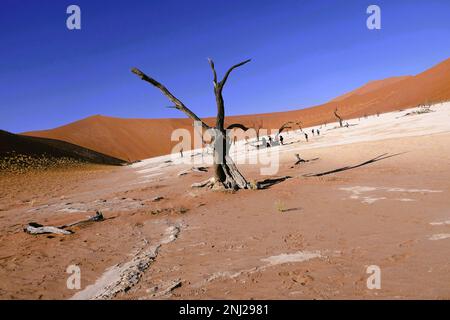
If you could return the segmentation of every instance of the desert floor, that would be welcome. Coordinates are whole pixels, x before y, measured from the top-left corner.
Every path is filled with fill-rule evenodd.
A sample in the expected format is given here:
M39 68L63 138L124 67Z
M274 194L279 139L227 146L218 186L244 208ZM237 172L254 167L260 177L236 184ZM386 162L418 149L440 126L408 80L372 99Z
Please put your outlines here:
M279 154L279 170L270 177L293 177L264 190L241 190L234 193L190 188L191 184L209 178L213 171L179 173L194 166L169 156L154 158L125 167L86 166L81 168L30 173L25 175L2 175L0 189L0 299L78 299L101 298L128 299L251 299L368 299L391 298L450 299L450 103L431 106L434 112L404 116L409 110L350 120L348 128L335 128L335 123L322 127L320 136L313 136L309 127L309 143L299 131L283 135L286 145L271 148L270 152ZM22 229L30 221L55 226L79 220L93 214L100 209L106 220L72 228L73 235L28 235ZM247 179L258 181L269 178L259 171L268 164L238 164ZM381 288L369 290L367 286L367 266L378 265L381 271ZM81 271L81 289L68 289L66 283L70 275L66 271L69 265L78 265ZM265 151L249 147L248 159L254 159ZM185 159L201 159L198 150L185 154ZM304 159L319 159L295 165L297 152ZM243 152L231 150L241 158Z

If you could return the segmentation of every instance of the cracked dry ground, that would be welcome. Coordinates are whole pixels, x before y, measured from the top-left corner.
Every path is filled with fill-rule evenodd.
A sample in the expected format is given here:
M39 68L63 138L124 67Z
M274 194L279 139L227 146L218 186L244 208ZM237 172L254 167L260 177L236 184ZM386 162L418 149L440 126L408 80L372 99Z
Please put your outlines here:
M104 167L92 166L16 176L2 175L0 206L0 299L46 299L80 297L93 297L115 282L130 261L139 261L132 275L122 274L125 278L108 297L116 299L195 299L218 298L232 299L249 298L292 299L375 298L450 298L450 222L450 210L449 133L424 137L412 137L303 150L301 156L306 159L318 158L320 160L291 167L295 161L294 152L282 153L278 176L289 175L294 177L263 191L244 190L233 193L190 188L190 184L208 178L209 172L192 172L178 177L180 171L190 168L186 165L159 165L154 174L142 181L142 174L135 167ZM78 220L92 214L101 209L105 217L105 221L74 227L72 235L47 235L31 236L22 231L23 225L31 221L47 225L60 225ZM361 167L319 177L305 178L303 174L325 171L360 163L386 152L403 154ZM81 290L66 289L67 267L73 263L81 267ZM382 271L381 290L368 290L366 268L370 265L378 265ZM263 179L256 166L239 165L248 179ZM179 231L168 241L167 229L178 225ZM114 267L121 271L110 278L104 275ZM151 247L159 244L157 255L150 256ZM151 200L158 196L164 197L158 201Z

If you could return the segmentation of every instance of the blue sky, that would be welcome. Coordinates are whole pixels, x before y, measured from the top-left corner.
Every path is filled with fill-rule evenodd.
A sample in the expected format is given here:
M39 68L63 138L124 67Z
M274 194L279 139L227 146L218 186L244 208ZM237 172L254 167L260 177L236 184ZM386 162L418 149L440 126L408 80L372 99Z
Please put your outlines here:
M227 115L246 114L299 109L319 104L372 80L399 75L416 74L450 57L450 0L391 0L387 1L343 0L304 1L298 0L148 0L144 1L62 0L1 0L0 9L0 129L16 132L52 128L96 114L132 118L184 117L178 111L165 108L169 103L156 89L141 81L129 71L136 66L163 83L201 117L215 115L215 105L207 57L213 58L220 76L233 64L252 57L252 62L232 74L224 91ZM66 27L66 7L71 4L79 4L82 14L82 30L69 31ZM381 6L382 30L371 31L366 28L366 9L371 3Z

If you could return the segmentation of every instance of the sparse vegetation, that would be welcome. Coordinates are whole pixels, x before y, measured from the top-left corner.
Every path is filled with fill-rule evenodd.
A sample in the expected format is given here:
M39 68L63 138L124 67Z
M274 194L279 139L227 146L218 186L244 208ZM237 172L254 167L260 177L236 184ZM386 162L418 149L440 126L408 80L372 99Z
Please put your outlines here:
M184 214L188 212L189 210L189 209L182 206L178 207L174 207L160 208L154 209L149 212L151 215L168 214L174 213L177 214Z
M286 208L284 202L281 200L277 200L275 203L275 207L278 212L281 213L285 212L286 210Z
M250 179L249 184L250 189L255 190L259 189L258 188L258 185L256 180L251 180Z
M0 173L21 174L27 173L36 170L48 170L58 168L64 168L76 166L80 166L87 163L81 160L75 159L68 157L59 157L57 158L44 154L40 156L33 156L14 153L16 152L12 152L5 155L0 158Z

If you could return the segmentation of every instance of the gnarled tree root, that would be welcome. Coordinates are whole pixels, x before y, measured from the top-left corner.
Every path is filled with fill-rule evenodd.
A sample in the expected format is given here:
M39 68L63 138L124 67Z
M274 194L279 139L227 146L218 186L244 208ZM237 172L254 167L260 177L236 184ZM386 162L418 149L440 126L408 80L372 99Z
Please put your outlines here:
M289 176L282 176L284 177L273 178L251 183L247 183L245 190L246 189L250 189L257 190L266 189L274 185L282 182L293 177ZM191 184L191 187L196 188L201 188L206 187L215 190L235 190L240 188L230 188L222 182L218 181L213 177L209 179L201 182Z
M193 188L196 188L211 187L215 184L215 180L216 181L214 177L213 177L204 181L196 183L194 183L190 186Z

